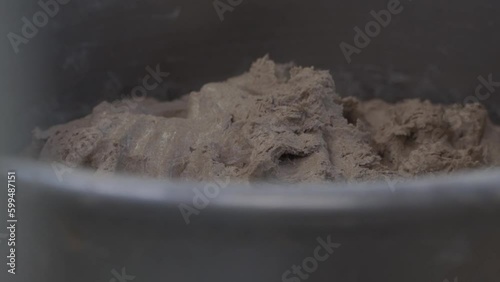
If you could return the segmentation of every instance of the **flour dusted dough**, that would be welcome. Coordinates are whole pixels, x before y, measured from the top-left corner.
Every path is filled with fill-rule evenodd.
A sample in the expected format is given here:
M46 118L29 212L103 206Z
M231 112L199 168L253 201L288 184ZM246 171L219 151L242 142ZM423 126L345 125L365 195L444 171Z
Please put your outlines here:
M339 180L366 181L389 177L410 177L427 173L452 171L499 164L500 130L490 123L485 109L478 104L442 106L425 101L411 100L390 104L377 100L362 102L352 97L341 98L337 95L334 82L328 71L277 64L265 57L255 62L249 72L223 82L206 84L202 89L174 102L159 102L149 99L132 107L129 100L116 104L102 103L87 117L37 133L35 139L41 143L40 159L76 167L90 168L99 173L125 172L152 177L211 181L215 178L229 177L240 181L273 180L294 182Z

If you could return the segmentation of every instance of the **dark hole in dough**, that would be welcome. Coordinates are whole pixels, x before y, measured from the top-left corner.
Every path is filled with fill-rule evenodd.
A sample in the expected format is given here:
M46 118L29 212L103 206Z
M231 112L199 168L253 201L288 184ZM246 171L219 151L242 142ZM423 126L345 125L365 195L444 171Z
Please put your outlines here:
M280 156L279 159L278 158L280 164L285 163L292 163L297 160L307 157L307 155L301 155L301 154L285 152L285 153Z

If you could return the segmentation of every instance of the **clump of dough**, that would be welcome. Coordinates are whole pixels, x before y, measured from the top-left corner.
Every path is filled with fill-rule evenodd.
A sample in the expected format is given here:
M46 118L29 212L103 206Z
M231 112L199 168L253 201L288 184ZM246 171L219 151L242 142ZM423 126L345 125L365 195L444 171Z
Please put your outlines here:
M229 177L234 180L249 181L261 180L294 182L307 181L367 181L390 177L407 177L433 172L447 172L489 164L499 158L485 156L486 152L499 152L495 142L485 142L483 136L489 121L485 110L480 105L444 106L413 100L391 105L379 100L361 102L351 97L342 99L336 94L334 81L328 71L276 64L265 56L253 64L249 72L223 82L206 84L199 92L194 92L178 101L161 103L150 100L140 102L126 101L116 104L102 103L87 117L37 133L35 138L43 143L39 156L42 160L62 163L69 166L90 168L99 173L125 172L153 177L210 181L217 178Z

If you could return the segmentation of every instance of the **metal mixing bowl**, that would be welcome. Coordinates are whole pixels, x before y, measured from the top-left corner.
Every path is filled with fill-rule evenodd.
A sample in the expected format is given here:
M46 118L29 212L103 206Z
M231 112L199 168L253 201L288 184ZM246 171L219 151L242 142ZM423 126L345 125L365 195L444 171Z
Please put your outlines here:
M4 157L1 163L2 171L17 171L18 234L17 273L14 277L2 270L1 281L363 281L483 281L498 281L500 276L500 170L487 170L409 182L347 185L317 185L307 184L287 186L259 184L248 186L228 184L187 224L179 209L179 204L193 205L194 189L204 190L208 184L164 182L123 176L96 178L87 172L73 171L60 181L51 165ZM475 97L486 106L494 122L500 122L500 95L494 91L486 98L475 94L479 76L500 80L499 50L500 4L492 0L462 1L401 1L404 9L348 63L339 47L341 41L352 44L356 26L363 27L373 19L369 11L385 9L390 1L319 1L277 0L229 1L235 6L220 19L211 1L92 0L66 3L16 55L9 44L2 54L2 133L2 155L15 155L29 143L31 130L36 126L44 128L85 115L100 101L117 99L134 87L146 67L159 65L171 74L163 85L147 95L160 99L172 99L199 88L204 83L223 79L244 72L253 60L267 53L278 62L294 61L298 64L331 70L340 94L395 101L407 98L422 98L441 103L463 103ZM23 16L30 16L41 9L36 1L5 3L2 30L20 32ZM337 246L324 262L315 258L314 252L329 237ZM308 279L291 274L293 265L301 266ZM7 254L7 243L0 242L1 254ZM1 200L0 209L6 215L6 201Z

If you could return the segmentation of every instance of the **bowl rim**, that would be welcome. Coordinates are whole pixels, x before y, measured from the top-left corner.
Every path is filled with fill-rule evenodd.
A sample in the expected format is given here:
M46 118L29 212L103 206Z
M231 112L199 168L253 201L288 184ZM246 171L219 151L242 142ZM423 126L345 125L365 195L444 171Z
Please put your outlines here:
M276 223L276 219L285 224L299 224L303 225L316 224L324 225L327 220L329 225L356 225L370 223L393 222L444 217L462 218L479 215L489 215L500 216L500 169L487 169L400 182L348 183L286 184L256 183L250 184L215 181L211 183L171 181L167 180L149 179L126 175L97 176L89 171L76 169L59 181L53 168L50 164L16 158L0 160L2 171L16 171L16 176L21 190L49 195L51 200L88 210L103 211L122 209L125 214L140 210L140 216L145 216L147 211L160 210L169 210L161 214L163 218L183 219L189 224L182 215L181 206L194 208L212 218L223 216L224 220L232 220L257 219ZM201 193L208 199L208 207L200 208L194 203L196 193ZM219 193L203 194L206 191L217 191L217 185Z

